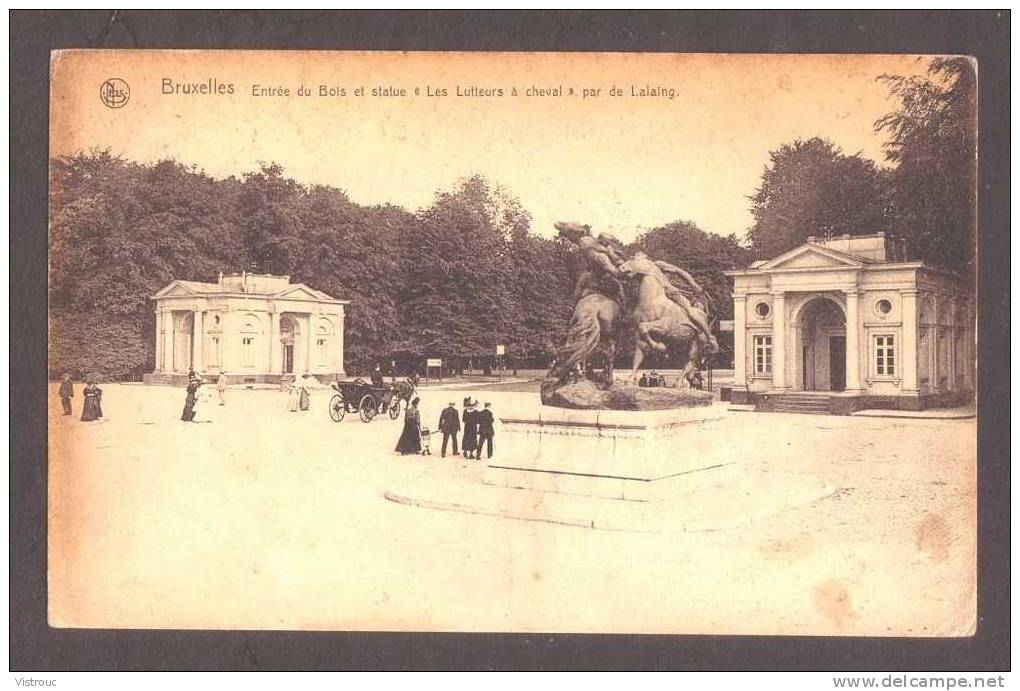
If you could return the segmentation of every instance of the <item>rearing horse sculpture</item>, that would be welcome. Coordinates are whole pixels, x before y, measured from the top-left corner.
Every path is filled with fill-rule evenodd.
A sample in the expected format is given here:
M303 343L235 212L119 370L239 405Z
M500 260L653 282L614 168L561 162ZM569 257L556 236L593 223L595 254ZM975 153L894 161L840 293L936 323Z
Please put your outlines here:
M613 379L613 366L619 327L621 320L621 309L616 301L600 293L591 292L580 299L575 305L564 347L560 351L555 364L547 376L557 384L563 383L576 367L586 362L601 348L604 357L603 386L611 386Z
M708 324L708 315L700 308L691 304L691 314L667 296L667 289L672 287L659 265L644 254L639 252L618 267L620 272L627 277L639 277L638 300L632 312L632 319L635 324L636 345L633 359L632 380L636 383L638 369L647 353L652 351L676 353L680 358L682 365L681 380L690 384L692 375L706 349L713 347L710 334L706 335L695 323Z
M603 386L610 387L613 382L613 363L622 313L623 288L616 265L625 259L615 246L615 239L608 236L593 237L589 226L574 222L555 222L560 236L575 244L585 261L586 270L582 274L575 289L575 304L565 343L548 375L546 387L551 388L563 384L579 365L582 370L600 348L604 357Z

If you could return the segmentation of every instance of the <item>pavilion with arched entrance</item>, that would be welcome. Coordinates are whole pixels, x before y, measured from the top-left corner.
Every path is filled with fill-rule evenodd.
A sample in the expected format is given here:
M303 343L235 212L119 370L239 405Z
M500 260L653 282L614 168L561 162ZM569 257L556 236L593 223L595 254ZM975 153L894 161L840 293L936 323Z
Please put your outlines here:
M959 404L973 396L975 371L975 317L973 297L966 283L954 274L906 259L903 244L879 235L847 236L822 240L814 239L771 260L754 262L747 270L727 272L734 280L734 380L732 399L735 403L752 403L760 410L845 413L864 408L890 408L912 410Z
M154 295L156 319L155 340L155 371L143 377L147 383L185 383L189 369L210 377L225 373L230 383L277 383L283 377L308 373L323 380L338 379L344 377L344 325L346 301L337 299L301 283L291 283L289 276L244 273L220 276L217 284L176 279Z

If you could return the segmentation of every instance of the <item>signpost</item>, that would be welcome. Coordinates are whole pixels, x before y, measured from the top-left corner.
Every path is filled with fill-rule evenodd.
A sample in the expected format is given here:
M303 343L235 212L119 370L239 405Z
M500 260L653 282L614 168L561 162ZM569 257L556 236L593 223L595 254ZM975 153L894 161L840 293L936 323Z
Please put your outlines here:
M426 363L426 382L428 382L430 378L430 374L433 368L438 369L439 374L438 378L440 383L442 382L442 358L427 358Z
M497 370L499 373L498 377L501 381L505 368L504 358L506 350L506 345L497 345L495 350L497 365Z

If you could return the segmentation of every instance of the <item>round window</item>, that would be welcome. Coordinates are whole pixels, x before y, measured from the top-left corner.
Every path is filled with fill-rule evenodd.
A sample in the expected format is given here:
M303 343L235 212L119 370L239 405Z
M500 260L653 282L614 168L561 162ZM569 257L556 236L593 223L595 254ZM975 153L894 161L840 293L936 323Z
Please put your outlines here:
M765 318L769 316L771 309L768 303L764 302L759 302L755 307L755 311L759 318Z
M885 299L880 299L876 304L876 311L881 315L888 315L892 310L892 304L889 300Z

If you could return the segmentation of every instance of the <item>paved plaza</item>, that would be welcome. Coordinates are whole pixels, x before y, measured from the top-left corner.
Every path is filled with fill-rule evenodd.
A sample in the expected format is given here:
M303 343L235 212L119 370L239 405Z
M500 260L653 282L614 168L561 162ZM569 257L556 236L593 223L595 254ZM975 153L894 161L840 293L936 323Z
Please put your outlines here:
M393 454L402 423L383 416L366 425L353 414L336 424L327 415L328 388L313 392L310 412L287 412L287 394L272 390L229 390L225 406L200 401L196 425L179 422L185 390L170 387L104 384L104 423L81 423L79 390L73 418L61 417L55 384L51 390L49 485L50 610L52 624L105 627L338 629L929 636L970 634L975 622L975 419L901 419L732 412L717 403L721 415L696 434L716 440L715 452L759 477L817 480L828 488L825 494L694 532L604 530L405 505L385 500L387 489L414 481L480 486L484 462L439 457L438 437L433 437L431 458ZM492 403L497 417L538 407L538 394L520 385L448 384L420 389L423 425L435 429L442 407L467 395ZM767 486L746 481L741 499L748 507L774 500L776 480ZM515 443L496 423L496 457L513 459Z

